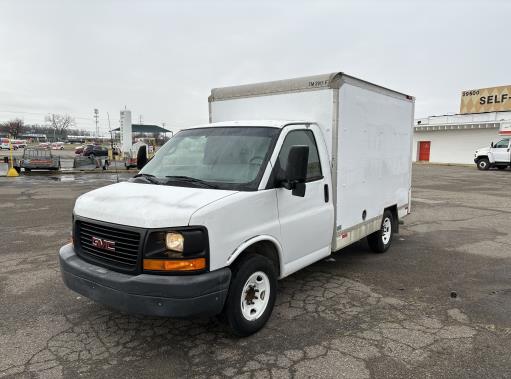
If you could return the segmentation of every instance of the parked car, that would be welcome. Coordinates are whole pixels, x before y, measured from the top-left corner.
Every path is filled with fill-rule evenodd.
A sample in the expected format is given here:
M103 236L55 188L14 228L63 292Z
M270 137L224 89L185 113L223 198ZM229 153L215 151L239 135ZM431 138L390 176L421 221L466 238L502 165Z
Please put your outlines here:
M27 143L26 140L11 140L12 145L17 149L20 148L25 148L27 147Z
M82 154L84 149L85 149L86 145L81 145L77 147L75 147L75 154Z
M81 154L81 155L85 156L100 157L108 156L108 148L105 147L100 145L87 145L83 150Z
M54 150L64 150L64 142L55 142L51 144L51 149Z
M39 143L38 147L44 149L49 149L50 147L50 143L46 142L42 142L44 143Z
M2 149L9 150L10 148L10 140L7 138L1 138L0 141L0 150L4 150ZM14 147L12 148L16 150L17 148L16 146L12 146Z
M19 167L24 168L27 173L35 169L50 170L59 170L61 166L60 157L54 156L50 150L42 148L26 148L23 153L22 159L20 160Z

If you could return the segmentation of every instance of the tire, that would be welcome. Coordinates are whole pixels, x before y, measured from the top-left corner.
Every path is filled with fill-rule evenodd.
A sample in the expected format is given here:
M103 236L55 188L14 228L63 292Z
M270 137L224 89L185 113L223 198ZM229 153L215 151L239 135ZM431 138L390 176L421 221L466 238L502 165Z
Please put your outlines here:
M248 336L260 330L266 323L271 315L275 303L277 284L277 275L276 270L272 262L268 258L253 253L243 258L234 266L229 291L223 312L222 319L226 320L231 330L238 336Z
M376 253L383 253L387 251L391 246L394 233L395 220L391 211L386 210L383 215L382 219L381 228L377 231L369 235L367 238L368 243L371 250Z
M482 158L478 160L477 164L477 168L480 170L488 170L490 167L490 163L488 159L489 158Z

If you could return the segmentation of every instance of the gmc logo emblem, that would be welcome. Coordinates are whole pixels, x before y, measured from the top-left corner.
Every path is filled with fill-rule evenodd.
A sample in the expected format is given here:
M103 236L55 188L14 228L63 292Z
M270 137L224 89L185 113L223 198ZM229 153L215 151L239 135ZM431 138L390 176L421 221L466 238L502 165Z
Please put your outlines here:
M115 252L115 241L112 241L92 236L92 245L97 248L109 251Z

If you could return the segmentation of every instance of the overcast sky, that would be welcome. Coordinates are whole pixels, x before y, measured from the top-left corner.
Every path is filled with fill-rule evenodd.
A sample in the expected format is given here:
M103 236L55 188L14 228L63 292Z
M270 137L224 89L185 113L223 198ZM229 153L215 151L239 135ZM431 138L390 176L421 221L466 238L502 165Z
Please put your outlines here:
M119 112L125 106L132 110L135 123L141 114L143 121L178 128L207 121L207 98L211 88L340 71L416 96L416 117L459 112L460 90L510 84L511 51L508 26L511 13L511 1L412 1L105 1L0 1L0 121L20 116L28 123L42 123L47 112L68 113L75 117L79 127L93 129L93 108L99 108L102 132L108 129L106 115L109 111L113 128L118 126Z

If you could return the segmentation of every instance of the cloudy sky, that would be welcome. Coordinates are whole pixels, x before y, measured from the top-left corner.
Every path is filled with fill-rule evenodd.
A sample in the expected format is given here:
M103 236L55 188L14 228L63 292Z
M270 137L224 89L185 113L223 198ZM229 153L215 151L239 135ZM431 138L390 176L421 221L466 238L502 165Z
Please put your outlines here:
M340 71L416 96L416 117L458 112L460 90L510 84L511 51L508 26L511 9L511 1L452 1L446 0L408 1L225 1L48 1L0 0L0 122L17 116L29 123L41 123L48 112L68 113L75 117L79 127L93 129L93 108L99 108L101 129L107 131L107 111L114 127L118 126L119 111L125 107L132 110L135 123L141 116L144 123L163 124L176 128L207 121L207 98L210 88Z

